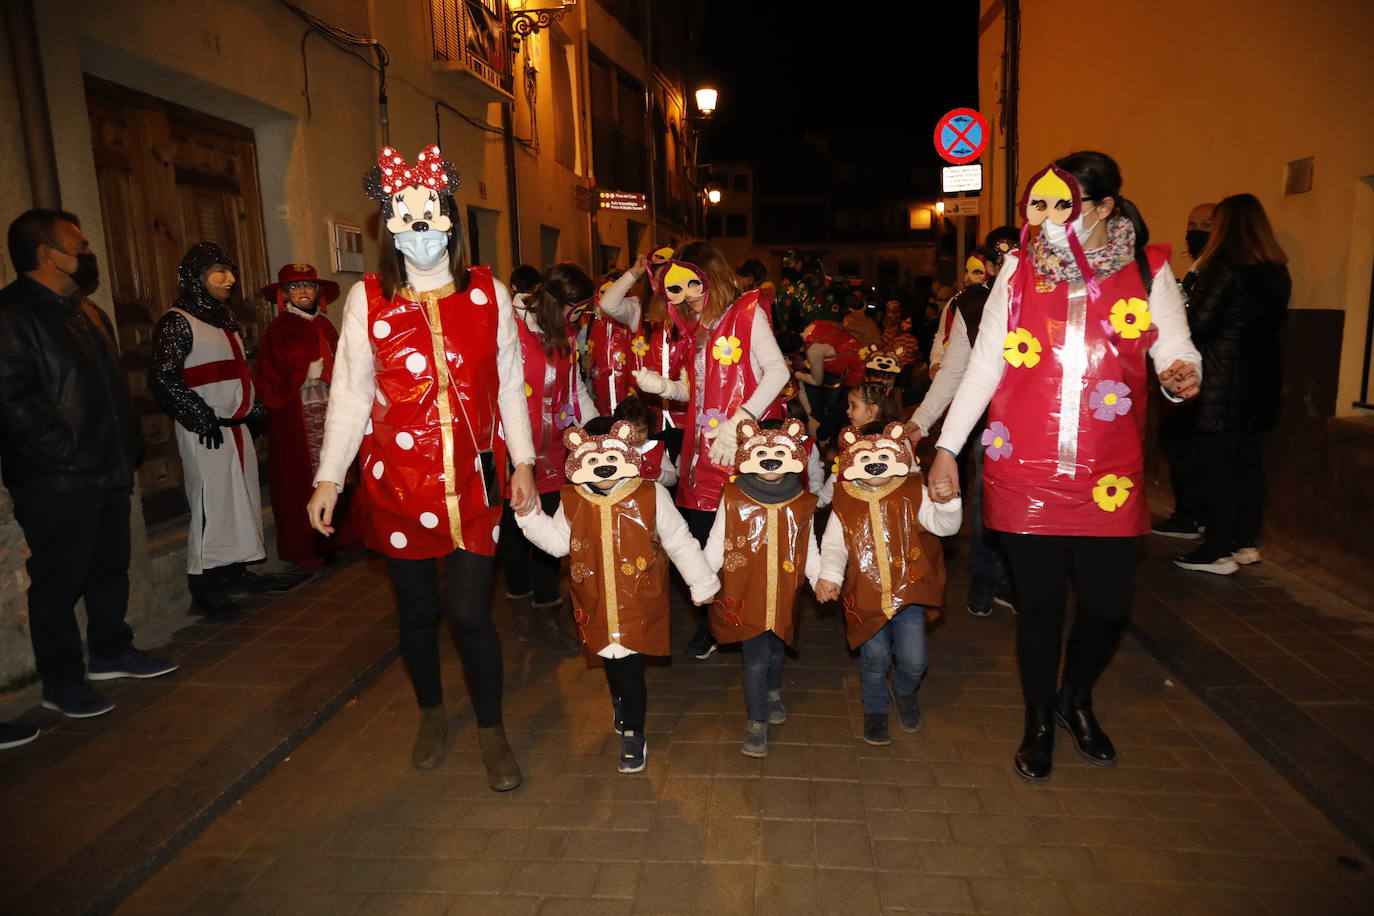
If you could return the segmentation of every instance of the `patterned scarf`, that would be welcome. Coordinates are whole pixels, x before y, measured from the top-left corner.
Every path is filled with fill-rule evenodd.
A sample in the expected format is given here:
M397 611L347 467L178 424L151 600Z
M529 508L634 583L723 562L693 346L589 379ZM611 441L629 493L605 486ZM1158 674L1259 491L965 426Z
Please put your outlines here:
M1108 241L1103 247L1084 252L1089 264L1097 277L1111 276L1135 259L1135 233L1133 223L1124 217L1113 217L1108 222ZM1074 282L1082 279L1080 268L1069 249L1051 246L1042 230L1029 244L1038 287L1051 288L1064 281Z

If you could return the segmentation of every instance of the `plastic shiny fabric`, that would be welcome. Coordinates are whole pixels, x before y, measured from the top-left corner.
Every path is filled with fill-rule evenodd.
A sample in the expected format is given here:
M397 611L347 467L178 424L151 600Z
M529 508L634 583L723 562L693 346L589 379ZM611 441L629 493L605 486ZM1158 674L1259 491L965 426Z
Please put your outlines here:
M581 414L576 387L579 381L575 368L576 352L575 341L570 338L567 349L560 353L547 353L541 338L530 329L522 317L516 319L521 346L525 381L525 389L536 456L534 472L536 490L541 494L559 491L565 483L564 468L566 449L563 443L563 430L585 421Z
M1005 372L991 402L981 442L985 447L985 520L988 528L1015 533L1123 537L1148 533L1149 519L1143 472L1143 441L1148 384L1148 353L1159 333L1152 323L1147 293L1133 261L1113 274L1096 278L1096 297L1080 282L1028 282L1024 287L1018 325L1009 328L1004 343ZM1169 246L1155 245L1145 249L1152 275L1168 261ZM1020 263L1015 269L1031 271L1031 263Z
M599 413L608 417L622 401L635 392L632 372L642 367L641 356L649 350L642 325L634 331L619 322L599 313L592 320L589 331L588 342L592 364L591 373L591 393Z
M865 359L861 352L863 348L859 340L841 325L832 321L814 321L804 329L803 337L807 347L828 344L834 349L835 355L825 360L823 371L827 377L838 377L838 383L850 388L861 383L866 379Z
M647 350L642 361L643 368L652 369L667 379L676 380L680 378L690 358L691 347L684 335L680 334L671 320L647 323L651 329L647 338ZM687 402L667 400L654 396L641 395L661 417L663 428L674 428L685 429L687 421Z
M405 559L425 559L445 555L458 548L486 556L495 555L502 505L488 506L478 451L491 448L497 472L506 467L506 447L499 430L497 397L499 386L497 332L499 313L490 268L473 267L467 291L457 292L453 285L420 295L404 288L388 301L375 274L364 276L368 297L368 332L374 352L376 395L361 447L367 546L388 556Z

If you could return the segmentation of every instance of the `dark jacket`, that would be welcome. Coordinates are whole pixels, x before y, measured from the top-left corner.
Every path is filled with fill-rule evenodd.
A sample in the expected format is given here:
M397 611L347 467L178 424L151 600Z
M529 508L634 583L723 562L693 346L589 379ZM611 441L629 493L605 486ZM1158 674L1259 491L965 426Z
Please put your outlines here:
M65 297L23 275L0 292L0 471L7 486L61 490L132 487L134 471L142 459L142 434L114 346L113 329L105 315L93 306L83 307L80 297Z
M1199 273L1191 293L1188 313L1191 336L1203 359L1201 392L1197 400L1194 428L1201 432L1257 432L1271 428L1277 422L1281 390L1281 348L1283 327L1291 291L1291 280L1284 264L1240 265L1216 260Z

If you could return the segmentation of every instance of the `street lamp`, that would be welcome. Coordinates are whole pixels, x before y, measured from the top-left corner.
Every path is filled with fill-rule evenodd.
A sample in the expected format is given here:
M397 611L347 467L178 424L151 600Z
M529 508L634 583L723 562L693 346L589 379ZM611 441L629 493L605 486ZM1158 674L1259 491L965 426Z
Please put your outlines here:
M523 39L549 27L563 18L565 10L575 4L576 0L547 0L553 5L540 8L533 8L528 5L532 0L509 0L509 14L510 42L512 51L518 51Z
M720 203L721 199L721 190L717 188L708 188L706 194L709 204L716 205Z
M717 107L718 95L717 89L704 87L696 90L695 95L697 107L702 117L709 118Z
M935 204L935 210L937 214L943 215L945 211L945 205L943 201L940 201Z

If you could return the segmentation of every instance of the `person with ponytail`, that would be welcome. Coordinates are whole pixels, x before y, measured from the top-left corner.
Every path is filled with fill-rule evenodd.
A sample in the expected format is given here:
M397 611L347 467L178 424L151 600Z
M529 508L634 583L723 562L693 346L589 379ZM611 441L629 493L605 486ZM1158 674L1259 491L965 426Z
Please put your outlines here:
M1143 470L1143 439L1150 361L1170 400L1192 399L1200 389L1201 359L1190 338L1184 308L1165 245L1148 245L1148 230L1136 207L1121 196L1122 177L1114 159L1100 152L1078 152L1033 174L1020 203L1024 224L1019 252L1008 254L981 316L978 335L963 379L944 424L930 476L932 493L960 492L956 457L986 408L984 518L987 527L1000 532L1010 562L1018 613L1016 645L1026 711L1024 736L1014 758L1014 770L1027 781L1043 781L1051 775L1055 725L1067 728L1081 756L1100 767L1116 763L1116 751L1093 712L1092 689L1115 650L1129 611L1141 538L1150 528ZM1059 689L1063 620L1071 580L1078 598Z
M573 332L567 321L568 314L591 299L594 287L591 278L577 265L565 262L552 265L543 275L512 275L512 283L520 282L526 289L512 295L524 369L524 385L535 452L534 478L541 508L551 516L557 511L564 482L564 430L599 415L580 373ZM500 551L505 573L507 597L514 616L514 635L519 639L536 639L567 655L577 654L580 643L568 632L572 616L565 611L559 589L560 561L532 545L518 525L512 505L507 502L501 521Z

